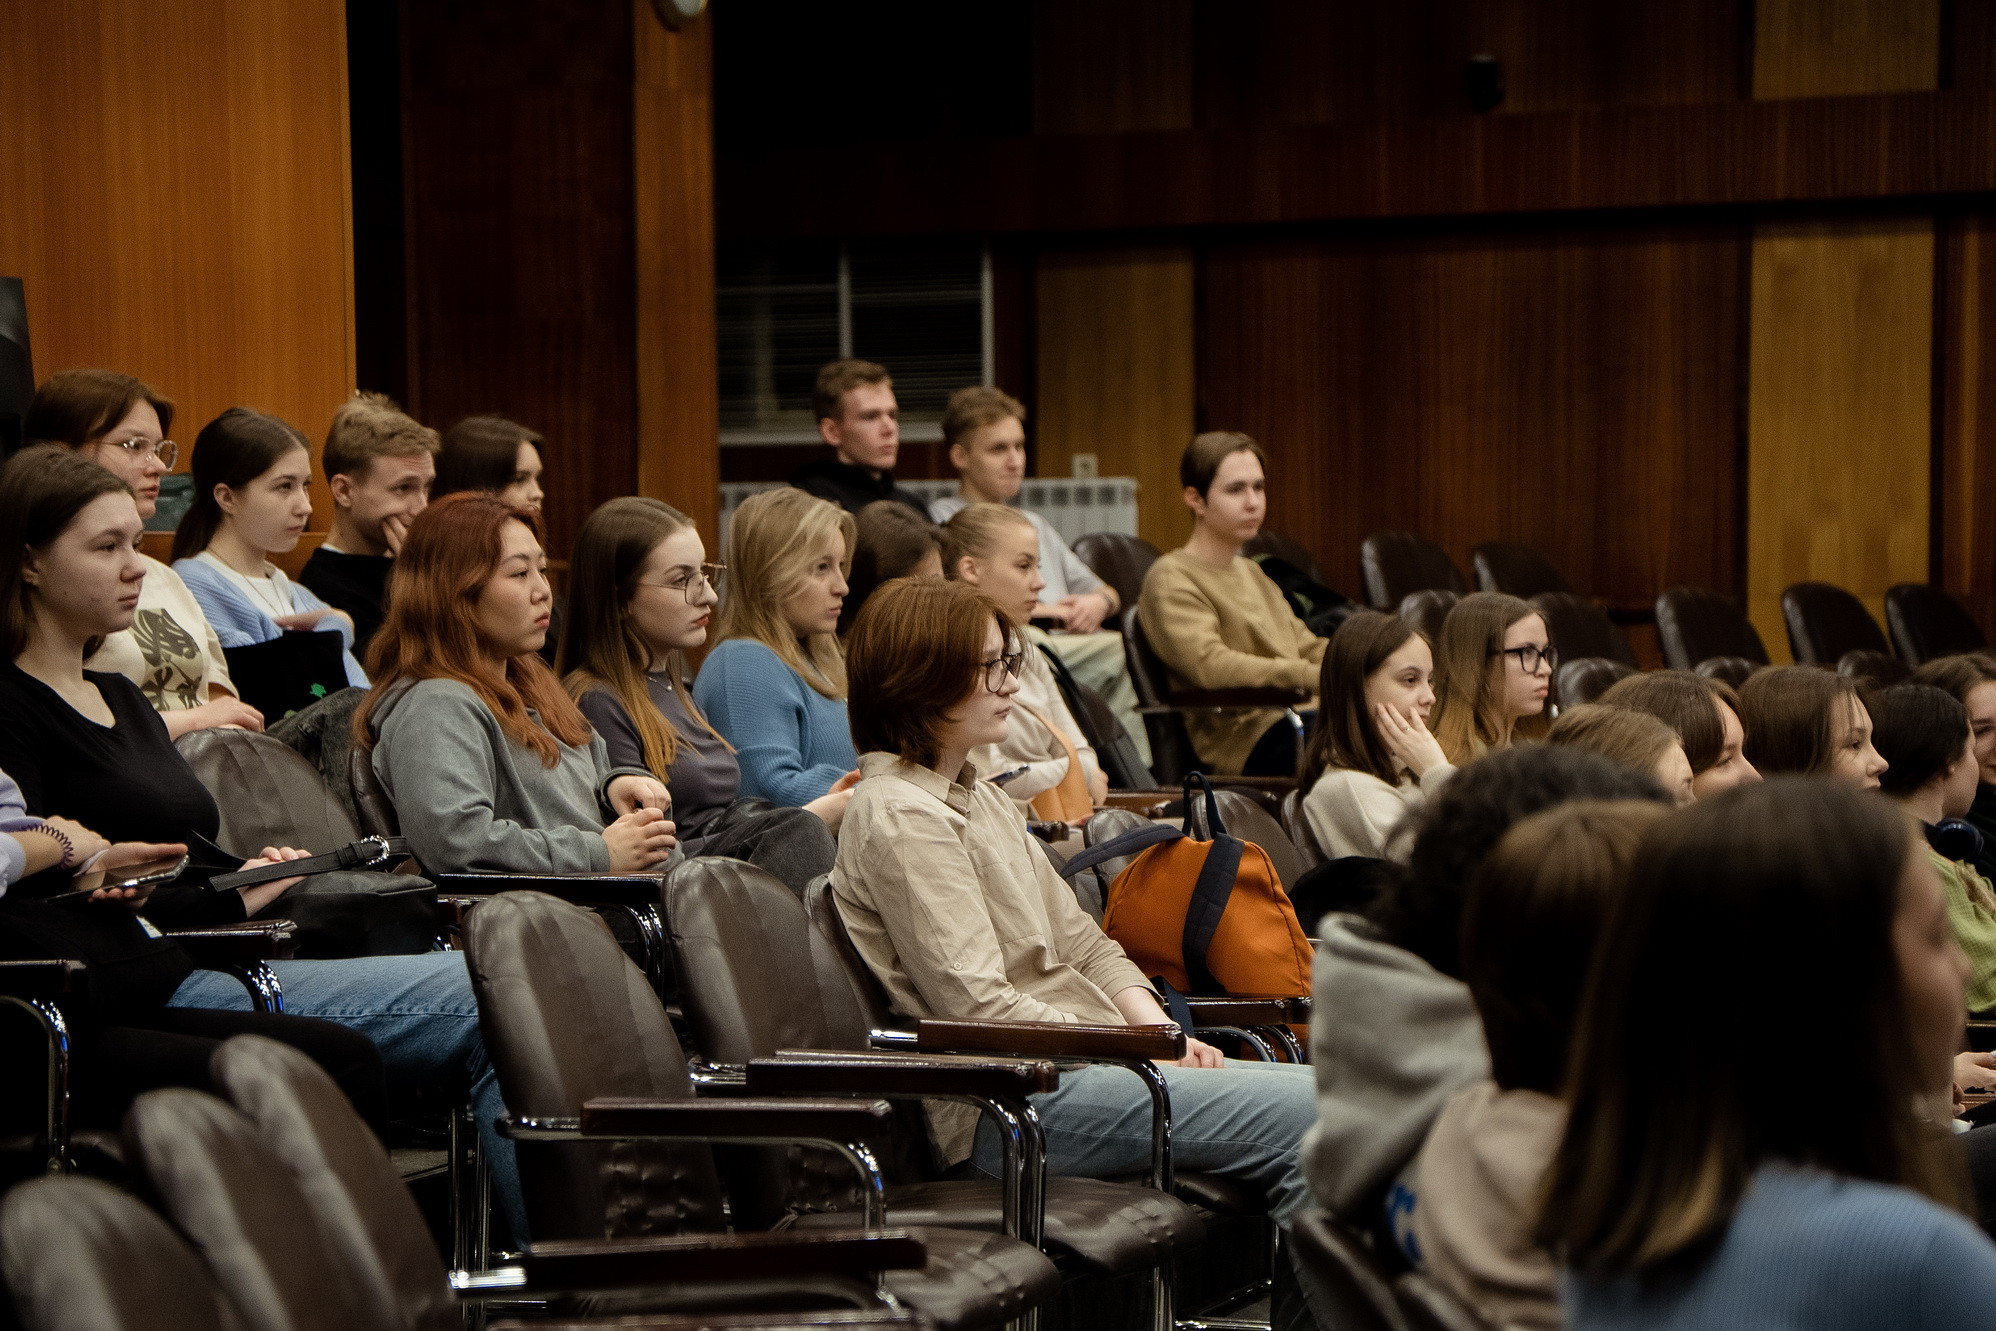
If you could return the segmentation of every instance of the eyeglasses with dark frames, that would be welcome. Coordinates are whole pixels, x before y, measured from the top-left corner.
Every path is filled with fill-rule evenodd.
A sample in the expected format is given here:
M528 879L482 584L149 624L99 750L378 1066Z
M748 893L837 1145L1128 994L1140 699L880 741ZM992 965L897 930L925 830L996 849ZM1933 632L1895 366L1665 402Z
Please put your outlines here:
M1531 643L1519 647L1502 649L1491 655L1515 656L1523 672L1528 675L1537 675L1543 663L1548 672L1558 669L1558 650L1553 646L1540 647Z
M1023 652L1014 652L979 664L985 689L995 694L1000 691L1007 676L1016 677L1021 673L1024 657Z

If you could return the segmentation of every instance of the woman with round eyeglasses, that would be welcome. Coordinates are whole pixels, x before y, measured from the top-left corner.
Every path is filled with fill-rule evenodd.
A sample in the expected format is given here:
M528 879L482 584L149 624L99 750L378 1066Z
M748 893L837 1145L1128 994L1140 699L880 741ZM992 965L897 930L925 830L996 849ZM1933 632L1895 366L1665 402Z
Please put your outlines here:
M1433 715L1433 733L1450 761L1458 765L1487 753L1507 748L1516 738L1543 734L1546 700L1559 657L1542 616L1522 599L1499 593L1476 593L1462 598L1449 612L1438 635L1435 652L1438 696Z
M227 725L262 730L262 714L238 699L219 639L182 579L163 562L141 555L146 570L132 626L107 636L87 662L88 668L123 675L134 682L163 719L173 739L194 730ZM175 416L172 401L135 377L107 370L87 369L54 373L37 389L23 427L27 442L60 444L115 475L132 489L142 521L156 512L161 481L178 459L178 446L165 436Z
M570 562L571 613L564 624L557 660L566 690L607 744L612 767L647 770L667 786L682 848L687 855L720 855L755 863L798 890L831 867L837 829L850 796L850 786L818 797L795 809L740 799L741 771L732 747L709 722L688 693L682 654L704 644L725 565L707 562L699 532L684 514L658 500L628 496L606 502L588 517L577 536Z

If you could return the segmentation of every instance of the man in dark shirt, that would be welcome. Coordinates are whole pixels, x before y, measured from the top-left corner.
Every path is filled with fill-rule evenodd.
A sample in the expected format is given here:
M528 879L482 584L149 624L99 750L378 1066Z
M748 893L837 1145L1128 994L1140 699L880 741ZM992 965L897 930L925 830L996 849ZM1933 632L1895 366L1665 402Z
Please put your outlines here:
M894 484L892 473L898 454L899 409L887 369L865 360L841 359L820 369L812 396L820 437L834 450L834 456L805 464L790 475L789 484L839 504L854 515L867 504L887 498L906 504L927 520L927 507L917 495Z
M364 661L367 645L385 617L387 576L411 521L427 504L440 442L437 432L414 421L382 393L357 393L335 412L321 459L336 510L329 535L304 566L299 580L328 604L352 617L355 627L354 654Z

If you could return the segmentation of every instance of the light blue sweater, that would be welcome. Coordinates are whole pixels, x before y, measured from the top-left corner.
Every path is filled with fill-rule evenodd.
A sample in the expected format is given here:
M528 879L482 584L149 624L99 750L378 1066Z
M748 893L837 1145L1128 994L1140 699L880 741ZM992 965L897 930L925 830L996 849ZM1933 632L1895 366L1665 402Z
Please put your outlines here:
M763 643L746 639L731 639L714 648L703 663L692 689L698 707L735 749L741 772L740 797L763 797L780 806L799 807L825 794L834 782L857 766L845 701L825 698Z
M277 639L284 632L264 609L244 595L241 589L208 561L197 557L175 561L173 567L195 598L224 648L248 646ZM370 683L353 653L353 629L343 616L334 615L323 621L333 627L317 631L338 631L343 641L345 670L350 686L366 688ZM286 579L294 613L330 610L329 606L301 584Z
M1770 1163L1758 1171L1718 1248L1688 1279L1643 1288L1634 1278L1597 1279L1569 1276L1562 1279L1562 1301L1571 1331L1897 1331L1901 1328L1958 1329L1996 1325L1996 1247L1968 1220L1908 1190Z

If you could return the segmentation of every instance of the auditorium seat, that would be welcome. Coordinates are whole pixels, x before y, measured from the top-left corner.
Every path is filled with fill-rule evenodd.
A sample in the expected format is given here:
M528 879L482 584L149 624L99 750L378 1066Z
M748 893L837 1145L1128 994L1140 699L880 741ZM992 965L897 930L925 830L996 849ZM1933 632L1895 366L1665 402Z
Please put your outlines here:
M1310 1272L1322 1306L1315 1307L1320 1325L1344 1331L1406 1331L1406 1325L1387 1272L1358 1232L1317 1207L1300 1211L1291 1225L1291 1238L1299 1262Z
M1548 592L1572 592L1572 586L1540 552L1526 546L1502 542L1486 542L1475 547L1471 555L1479 591L1499 592L1526 599Z
M1073 544L1074 553L1099 577L1115 589L1125 610L1135 606L1140 596L1145 575L1161 554L1156 547L1142 538L1114 532L1096 532L1084 535Z
M1361 545L1361 574L1367 600L1374 609L1391 612L1412 592L1436 588L1463 594L1469 589L1463 575L1446 552L1420 535L1403 531L1378 531L1366 537Z
M1757 630L1734 603L1713 590L1685 586L1668 589L1656 599L1656 619L1660 644L1668 667L1690 671L1704 661L1717 657L1739 657L1763 667L1770 660Z
M1563 661L1554 675L1552 698L1556 705L1563 708L1595 701L1619 680L1638 673L1635 667L1625 662L1595 656Z
M1304 862L1306 870L1322 862L1324 857L1310 828L1302 807L1302 801L1307 792L1300 787L1283 795L1279 808L1279 817L1284 830Z
M1837 661L1836 668L1838 675L1859 680L1869 688L1880 689L1905 681L1911 675L1911 668L1904 662L1887 652L1865 649L1856 649L1845 653Z
M1758 663L1744 657L1734 656L1718 656L1700 661L1694 668L1694 672L1701 677L1722 681L1737 689L1755 672L1765 667L1765 663Z
M1982 630L1961 603L1943 589L1926 584L1900 583L1889 588L1885 597L1886 623L1898 657L1912 668L1943 656L1987 649L1988 642Z
M1188 772L1201 769L1202 761L1193 746L1183 716L1190 711L1280 710L1283 716L1275 724L1292 726L1296 736L1297 766L1300 770L1307 730L1295 709L1309 700L1306 690L1275 688L1247 688L1216 690L1172 690L1165 667L1145 635L1138 607L1130 605L1120 614L1127 666L1148 731L1152 754L1151 769L1158 781L1169 787L1181 784Z
M1846 653L1859 650L1889 653L1889 646L1875 619L1855 595L1831 584L1819 582L1799 582L1788 587L1781 593L1781 606L1794 660L1802 664L1835 665Z
M1545 621L1551 642L1563 660L1598 657L1620 662L1634 670L1639 665L1625 636L1602 608L1572 593L1548 592L1531 597L1529 602Z
M1264 527L1242 547L1242 554L1251 559L1261 555L1281 559L1316 583L1330 586L1320 566L1309 550L1296 541Z
M1440 631L1448 613L1460 599L1460 592L1444 589L1424 589L1407 594L1398 604L1397 615L1424 635L1432 645L1438 643Z
M1309 866L1279 822L1255 799L1238 791L1221 789L1215 792L1215 799L1226 833L1263 848L1283 885L1294 885ZM1191 802L1192 834L1199 839L1210 839L1202 802L1195 800Z

